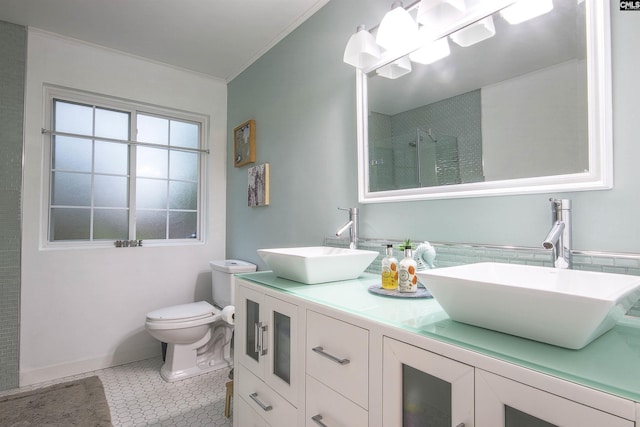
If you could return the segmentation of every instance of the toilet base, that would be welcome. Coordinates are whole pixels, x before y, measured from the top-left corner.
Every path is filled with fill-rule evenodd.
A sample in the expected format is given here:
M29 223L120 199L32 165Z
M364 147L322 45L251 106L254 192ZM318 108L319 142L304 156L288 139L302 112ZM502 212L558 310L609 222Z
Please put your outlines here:
M163 379L168 382L174 382L220 369L230 367L233 359L231 347L231 342L233 327L223 322L217 322L209 327L204 337L194 343L186 345L168 344L165 362L161 368L160 372Z
M172 371L170 367L165 362L160 370L161 377L168 382L173 382L183 380L192 377L215 371L224 368L230 367L231 363L226 360L221 360L211 365L205 363L185 369Z

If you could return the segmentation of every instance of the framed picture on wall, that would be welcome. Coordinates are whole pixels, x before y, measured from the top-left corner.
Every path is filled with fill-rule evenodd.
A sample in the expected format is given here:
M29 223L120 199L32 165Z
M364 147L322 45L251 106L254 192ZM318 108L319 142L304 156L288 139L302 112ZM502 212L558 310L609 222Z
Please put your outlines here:
M234 166L238 167L255 162L255 120L250 120L234 128L233 136L234 140Z
M253 207L269 205L269 175L270 171L268 163L255 166L248 169L248 206Z

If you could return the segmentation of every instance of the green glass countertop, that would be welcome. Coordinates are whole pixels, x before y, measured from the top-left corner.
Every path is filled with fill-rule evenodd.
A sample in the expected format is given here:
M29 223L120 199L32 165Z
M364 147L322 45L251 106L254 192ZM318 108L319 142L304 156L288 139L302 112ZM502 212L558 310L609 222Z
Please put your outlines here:
M435 299L394 298L372 294L367 289L380 281L378 275L366 274L354 280L311 285L307 285L281 278L269 271L236 275L245 280L270 287L295 296L445 342L502 360L625 398L640 402L640 319L626 318L609 331L581 350L573 350L546 344L454 321L445 313Z

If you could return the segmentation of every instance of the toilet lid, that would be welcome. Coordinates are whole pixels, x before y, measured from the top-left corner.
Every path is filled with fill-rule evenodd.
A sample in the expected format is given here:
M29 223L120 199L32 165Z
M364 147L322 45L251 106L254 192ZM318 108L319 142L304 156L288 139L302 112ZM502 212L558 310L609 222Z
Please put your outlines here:
M193 320L204 318L213 315L216 310L213 306L205 301L201 301L192 303L172 306L159 309L151 312L147 314L147 319L159 321L172 321L188 319Z

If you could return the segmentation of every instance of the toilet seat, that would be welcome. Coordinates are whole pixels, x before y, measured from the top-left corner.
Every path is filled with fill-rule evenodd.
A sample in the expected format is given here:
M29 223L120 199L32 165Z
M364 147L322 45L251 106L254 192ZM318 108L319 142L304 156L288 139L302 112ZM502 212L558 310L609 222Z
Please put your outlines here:
M213 323L221 317L221 311L205 301L191 303L178 305L167 307L153 311L147 314L146 321L147 327L154 329L173 329L184 328L211 323Z

